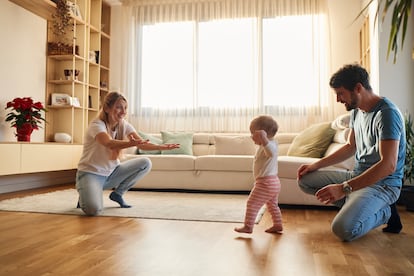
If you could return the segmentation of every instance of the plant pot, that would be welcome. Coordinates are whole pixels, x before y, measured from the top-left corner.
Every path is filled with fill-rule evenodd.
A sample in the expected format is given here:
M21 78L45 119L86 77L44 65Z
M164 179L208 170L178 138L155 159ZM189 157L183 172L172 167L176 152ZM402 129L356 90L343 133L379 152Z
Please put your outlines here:
M17 134L17 141L24 142L30 142L31 136L31 134Z
M30 123L24 123L20 128L16 129L16 131L17 141L30 142L30 138L33 131L33 128Z
M414 211L414 186L405 186L407 187L403 187L401 193L400 197L397 203L398 203L401 205L405 205L407 211Z

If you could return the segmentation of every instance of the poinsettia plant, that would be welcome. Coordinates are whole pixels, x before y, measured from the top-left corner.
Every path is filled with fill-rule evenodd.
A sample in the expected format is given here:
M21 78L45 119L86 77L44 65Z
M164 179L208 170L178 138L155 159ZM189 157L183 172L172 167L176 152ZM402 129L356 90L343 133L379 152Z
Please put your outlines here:
M5 120L7 122L11 121L11 126L16 128L17 132L21 131L30 134L33 130L37 130L41 127L41 123L46 121L44 117L42 117L42 113L47 111L44 107L41 102L34 102L32 98L28 97L21 98L16 98L9 102L8 101L5 109L11 109L11 112L8 113Z

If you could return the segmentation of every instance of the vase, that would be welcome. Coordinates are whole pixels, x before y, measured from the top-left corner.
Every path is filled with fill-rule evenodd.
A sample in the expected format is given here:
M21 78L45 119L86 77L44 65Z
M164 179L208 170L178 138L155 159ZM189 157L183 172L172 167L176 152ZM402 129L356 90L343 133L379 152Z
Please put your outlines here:
M17 134L17 141L26 142L30 142L31 134Z
M33 129L31 125L26 123L20 128L16 129L16 130L17 141L26 142L30 142L31 135L33 131Z

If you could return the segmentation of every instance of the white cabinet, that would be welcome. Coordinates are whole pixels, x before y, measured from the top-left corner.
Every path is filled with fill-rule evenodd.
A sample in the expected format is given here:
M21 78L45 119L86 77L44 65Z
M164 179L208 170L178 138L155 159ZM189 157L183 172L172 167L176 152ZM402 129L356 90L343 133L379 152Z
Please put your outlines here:
M76 169L82 152L83 146L81 145L71 145L55 143L4 143L0 145L1 158L0 165L0 175L7 175L31 173Z

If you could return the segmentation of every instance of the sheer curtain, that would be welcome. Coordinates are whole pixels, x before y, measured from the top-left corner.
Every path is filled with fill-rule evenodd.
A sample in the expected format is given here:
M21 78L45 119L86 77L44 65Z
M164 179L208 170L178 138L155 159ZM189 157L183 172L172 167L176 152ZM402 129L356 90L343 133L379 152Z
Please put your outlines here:
M333 119L333 94L328 87L329 41L325 0L153 0L123 0L123 27L125 31L123 65L123 89L129 101L129 119L137 129L148 132L158 132L162 130L204 132L248 132L250 120L258 114L270 114L279 122L281 132L294 132L302 130L310 124Z

